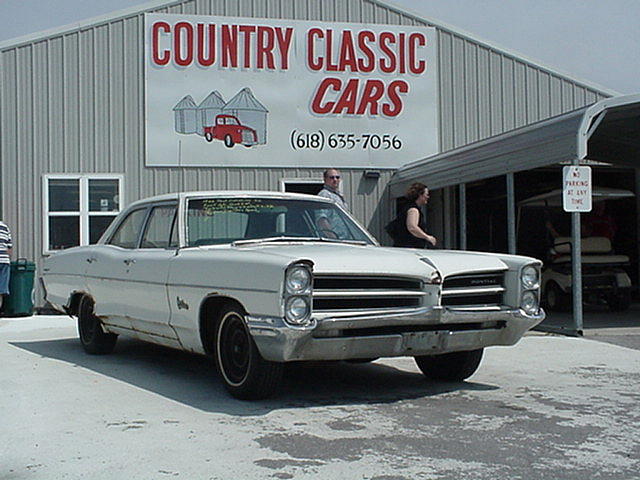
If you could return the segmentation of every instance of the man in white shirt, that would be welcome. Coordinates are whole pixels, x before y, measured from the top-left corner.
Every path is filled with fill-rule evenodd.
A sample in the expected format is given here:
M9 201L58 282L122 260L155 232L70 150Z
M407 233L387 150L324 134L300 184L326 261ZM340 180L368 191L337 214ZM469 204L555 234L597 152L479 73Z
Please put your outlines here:
M339 170L332 168L325 170L324 175L324 185L322 190L318 194L318 195L331 200L341 206L344 210L348 211L348 205L345 200L343 195L340 193L339 188L341 177Z
M346 211L348 211L348 205L339 189L341 178L339 170L331 168L324 171L324 185L318 196L326 198L334 202ZM317 220L317 224L321 231L321 235L331 238L346 238L347 233L343 224L344 223L335 217L335 212L328 210L321 213Z

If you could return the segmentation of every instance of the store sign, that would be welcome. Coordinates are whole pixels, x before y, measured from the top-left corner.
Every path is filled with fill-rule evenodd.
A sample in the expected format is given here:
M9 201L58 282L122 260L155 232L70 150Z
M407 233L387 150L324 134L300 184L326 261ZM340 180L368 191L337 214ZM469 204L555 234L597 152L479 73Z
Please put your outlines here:
M582 166L565 166L563 169L563 207L565 212L590 212L592 208L592 192L591 167Z
M146 136L146 166L378 167L393 168L438 152L436 32L432 27L373 25L167 14L145 14Z

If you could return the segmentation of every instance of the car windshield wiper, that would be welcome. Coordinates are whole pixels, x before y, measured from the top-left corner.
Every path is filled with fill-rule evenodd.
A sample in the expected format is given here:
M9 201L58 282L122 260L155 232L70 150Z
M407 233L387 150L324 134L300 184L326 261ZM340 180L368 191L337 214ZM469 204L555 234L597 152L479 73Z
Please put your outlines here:
M264 243L283 242L317 242L344 243L360 245L367 245L367 242L358 240L346 240L317 237L304 237L282 236L278 236L276 237L271 237L251 239L239 240L232 242L231 246L239 246Z

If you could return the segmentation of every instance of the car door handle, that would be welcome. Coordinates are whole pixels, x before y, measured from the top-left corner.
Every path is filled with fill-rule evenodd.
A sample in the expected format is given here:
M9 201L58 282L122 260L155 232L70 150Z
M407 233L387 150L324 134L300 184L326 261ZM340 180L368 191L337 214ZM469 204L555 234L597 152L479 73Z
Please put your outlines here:
M90 257L85 260L89 263L92 263L98 260L94 257Z
M124 260L124 262L126 265L130 265L136 263L136 260L134 259L128 259Z

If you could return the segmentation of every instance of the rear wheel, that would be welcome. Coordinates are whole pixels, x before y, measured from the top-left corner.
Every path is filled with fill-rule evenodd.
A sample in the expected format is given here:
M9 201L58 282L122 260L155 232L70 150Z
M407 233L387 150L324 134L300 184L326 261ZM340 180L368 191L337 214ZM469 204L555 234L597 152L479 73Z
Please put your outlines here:
M90 297L84 296L81 300L78 313L78 330L81 343L85 351L90 354L107 354L112 352L115 347L117 339L117 334L107 333L103 332L101 321L94 313L94 302Z
M438 355L432 355L418 356L414 357L416 363L419 368L426 377L434 380L457 381L462 381L474 374L480 365L483 353L483 349L477 349L479 350L454 352Z
M616 294L611 294L607 300L607 302L610 310L614 312L619 312L626 311L630 306L631 302L630 291L623 291Z
M276 390L281 382L283 370L283 364L264 360L258 350L253 339L249 333L244 318L244 312L236 305L231 304L224 307L219 314L216 331L216 341L215 350L217 367L227 389L234 397L246 400L253 400L265 398L272 395Z
M230 136L232 135L226 134L224 138L224 143L226 147L231 148L234 146L234 142L232 137Z
M213 136L211 132L205 132L205 138L208 142L212 142L213 140Z

